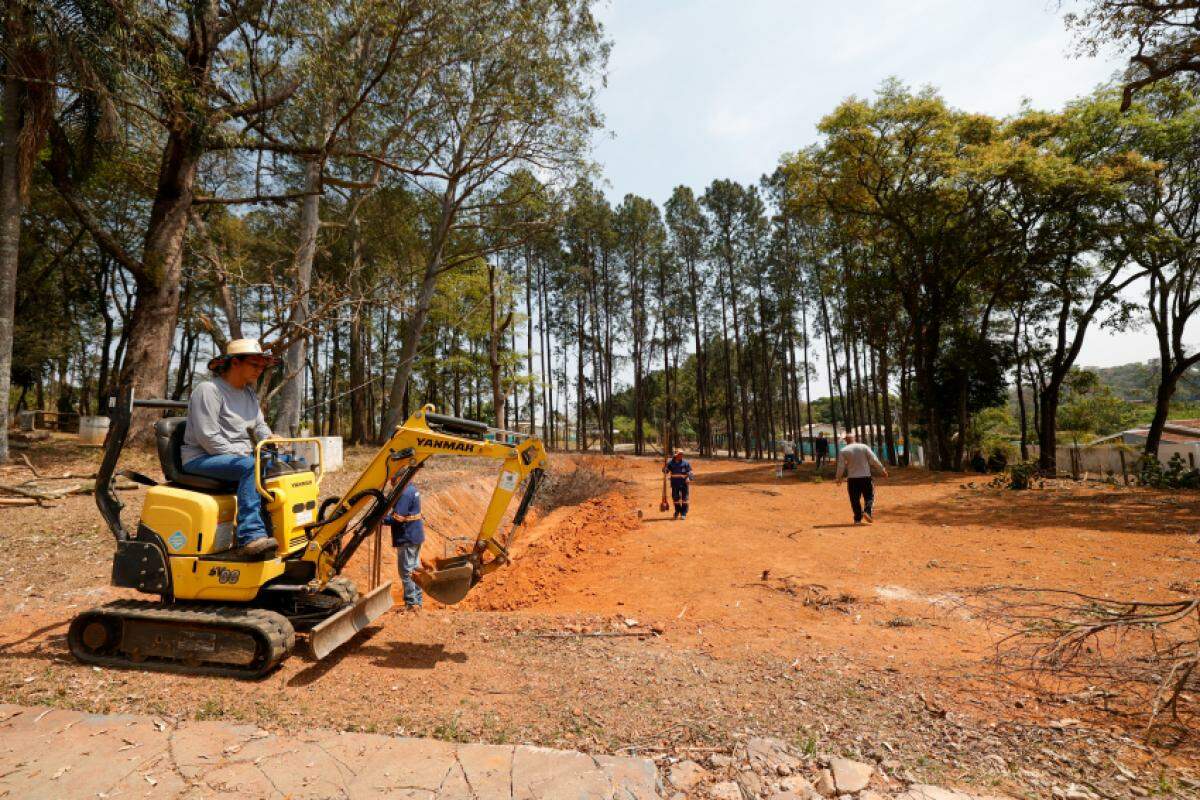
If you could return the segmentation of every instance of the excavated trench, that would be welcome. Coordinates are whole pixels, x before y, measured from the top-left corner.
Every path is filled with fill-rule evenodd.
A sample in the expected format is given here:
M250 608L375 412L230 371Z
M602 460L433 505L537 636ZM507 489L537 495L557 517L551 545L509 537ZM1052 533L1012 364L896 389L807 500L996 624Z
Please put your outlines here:
M634 504L622 494L622 486L580 459L554 458L549 484L529 511L525 524L509 538L521 488L511 503L498 532L511 549L512 563L486 577L457 608L461 610L508 611L536 607L551 598L564 579L583 570L588 559L604 556L605 546L615 537L638 528L641 522ZM420 555L424 562L465 552L474 542L496 482L490 463L425 470L417 480L425 523L426 540ZM379 572L383 581L392 580L394 602L403 603L389 530L382 530ZM372 554L368 543L345 571L363 589L371 585ZM426 604L433 608L438 604L427 598ZM580 497L598 490L599 496Z

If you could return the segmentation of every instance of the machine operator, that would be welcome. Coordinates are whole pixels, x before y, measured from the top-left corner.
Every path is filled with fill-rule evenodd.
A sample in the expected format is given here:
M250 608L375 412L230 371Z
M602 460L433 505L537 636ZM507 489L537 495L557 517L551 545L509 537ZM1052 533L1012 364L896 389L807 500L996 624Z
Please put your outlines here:
M262 414L255 388L265 369L279 363L278 359L264 352L256 339L237 339L229 342L225 353L212 359L207 366L214 376L200 385L191 393L181 453L182 468L187 472L237 484L237 553L253 557L270 558L278 546L275 539L268 535L261 511L261 499L256 487L254 443L247 429L252 426L257 439L261 441L273 435Z

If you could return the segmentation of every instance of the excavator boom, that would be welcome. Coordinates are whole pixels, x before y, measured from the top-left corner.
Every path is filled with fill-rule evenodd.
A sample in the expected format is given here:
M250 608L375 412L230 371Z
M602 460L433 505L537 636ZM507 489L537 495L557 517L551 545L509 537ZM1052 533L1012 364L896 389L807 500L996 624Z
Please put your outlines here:
M437 414L432 406L423 407L398 428L353 485L323 519L309 527L310 542L302 558L315 562L318 581L338 573L373 527L381 521L413 477L429 458L440 456L482 458L501 462L496 484L473 546L465 553L446 559L436 559L431 569L423 569L414 576L423 589L438 602L452 604L459 602L482 577L508 562L508 552L497 535L514 494L523 483L526 489L512 522L513 529L522 525L545 469L547 455L540 440L532 436L494 429L480 422Z

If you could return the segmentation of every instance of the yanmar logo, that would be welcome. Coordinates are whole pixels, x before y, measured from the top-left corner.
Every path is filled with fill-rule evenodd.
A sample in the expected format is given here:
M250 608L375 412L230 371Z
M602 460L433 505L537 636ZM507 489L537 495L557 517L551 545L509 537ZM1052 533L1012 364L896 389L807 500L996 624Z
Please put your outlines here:
M418 446L428 448L451 451L472 452L476 449L475 445L463 442L446 441L429 438L422 438L418 437L417 442Z

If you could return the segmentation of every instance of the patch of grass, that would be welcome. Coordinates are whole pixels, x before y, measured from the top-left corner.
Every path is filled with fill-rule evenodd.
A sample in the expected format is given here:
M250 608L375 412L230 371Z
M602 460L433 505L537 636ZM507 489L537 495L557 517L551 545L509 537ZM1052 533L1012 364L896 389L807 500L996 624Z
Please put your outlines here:
M1160 771L1156 786L1151 790L1152 794L1164 796L1174 796L1175 790L1174 783L1166 776L1165 772Z
M481 738L492 744L506 744L512 739L512 731L506 726L501 724L498 717L493 712L488 712L484 714L482 725Z
M224 716L224 708L220 701L214 698L208 698L194 713L194 719L200 721L206 720L219 719Z
M460 716L456 714L448 720L435 725L431 732L432 737L443 741L454 742L467 742L470 738L467 732L460 727Z
M802 754L808 757L816 756L818 743L818 738L807 729L802 727L793 737L793 741Z

